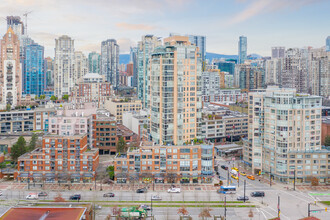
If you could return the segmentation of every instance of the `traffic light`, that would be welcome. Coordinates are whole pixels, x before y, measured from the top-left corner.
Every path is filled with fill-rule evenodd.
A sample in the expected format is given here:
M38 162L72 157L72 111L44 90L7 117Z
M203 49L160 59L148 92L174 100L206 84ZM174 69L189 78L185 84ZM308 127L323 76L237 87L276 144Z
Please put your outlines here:
M327 212L327 206L325 209L325 212Z

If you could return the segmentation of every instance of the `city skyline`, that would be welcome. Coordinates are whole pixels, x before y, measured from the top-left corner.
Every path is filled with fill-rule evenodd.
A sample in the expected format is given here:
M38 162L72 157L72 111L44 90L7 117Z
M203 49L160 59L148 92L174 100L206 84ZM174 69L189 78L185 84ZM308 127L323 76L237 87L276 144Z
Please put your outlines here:
M7 27L5 17L12 15L20 16L25 24L24 12L33 11L28 16L28 33L31 38L45 47L45 56L54 56L55 38L65 34L75 40L77 51L82 51L86 54L92 51L100 52L102 40L111 38L116 39L121 49L121 54L128 54L130 46L136 46L142 35L151 34L165 38L172 32L179 33L183 35L188 34L207 36L207 51L224 54L237 54L237 40L240 35L248 36L249 41L248 54L255 53L265 56L271 56L271 46L298 47L311 46L315 48L325 46L325 40L329 34L325 28L329 19L327 9L330 5L328 1L294 0L289 2L282 0L238 0L230 2L211 0L207 3L197 0L181 0L177 1L169 0L156 1L148 0L139 1L135 0L118 1L114 0L109 1L97 0L90 3L86 1L78 1L61 2L62 0L54 2L46 0L41 2L34 0L16 0L12 1L6 0L0 5L0 35L4 36Z

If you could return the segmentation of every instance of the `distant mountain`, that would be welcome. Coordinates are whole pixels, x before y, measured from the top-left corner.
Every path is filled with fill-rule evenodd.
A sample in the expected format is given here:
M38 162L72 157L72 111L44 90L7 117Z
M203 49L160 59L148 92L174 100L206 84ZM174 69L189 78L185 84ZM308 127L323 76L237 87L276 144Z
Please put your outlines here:
M125 64L125 65L129 63L130 59L130 54L120 54L119 57L119 63L121 64Z
M263 56L256 54L250 54L249 56L248 54L248 59L261 59Z
M206 52L206 59L209 59L207 60L212 61L212 59L238 59L238 56L236 55L228 55L213 53Z

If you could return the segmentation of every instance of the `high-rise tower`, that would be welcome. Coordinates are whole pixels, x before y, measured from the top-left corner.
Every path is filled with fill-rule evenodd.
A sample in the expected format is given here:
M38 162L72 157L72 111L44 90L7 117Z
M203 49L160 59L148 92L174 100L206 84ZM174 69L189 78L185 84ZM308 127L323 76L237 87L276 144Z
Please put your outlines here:
M20 45L18 36L14 32L10 26L9 28L1 41L0 67L0 103L3 107L7 105L16 106L20 104L22 91L22 77L20 61Z
M202 105L201 101L202 95L201 86L202 64L200 55L197 47L189 42L188 37L178 36L177 35L164 39L165 46L157 47L151 55L150 62L150 86L151 132L152 140L157 143L164 144L175 144L179 145L184 143L189 142L195 138L201 139L201 116Z
M244 63L247 58L247 37L243 36L241 36L239 37L238 50L238 54L239 58L238 60L238 64L240 64Z
M102 42L101 45L101 75L105 76L107 81L111 83L115 89L119 86L119 45L118 45L116 40L114 39L109 39L107 40Z
M74 84L74 41L68 36L64 35L55 40L55 50L54 73L54 95L60 98L64 95L67 94L67 95L71 94Z

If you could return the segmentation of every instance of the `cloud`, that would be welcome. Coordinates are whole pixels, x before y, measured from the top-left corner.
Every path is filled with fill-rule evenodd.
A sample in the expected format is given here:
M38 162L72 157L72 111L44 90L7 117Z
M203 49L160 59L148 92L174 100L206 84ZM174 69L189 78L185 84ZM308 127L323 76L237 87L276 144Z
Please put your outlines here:
M304 6L311 4L313 4L324 1L325 0L253 0L251 4L250 4L242 11L235 15L234 16L228 23L227 21L227 26L229 26L244 22L245 21L260 14L273 12L287 9L296 10ZM241 0L236 0L239 2L245 2L247 1Z
M135 46L136 44L135 42L130 39L126 38L121 38L117 40L117 42L119 46L120 50L120 54L122 54L129 53L130 51L130 47Z
M146 31L153 30L157 27L154 26L142 24L131 24L123 22L122 23L118 23L117 22L116 27L127 30L142 30Z

